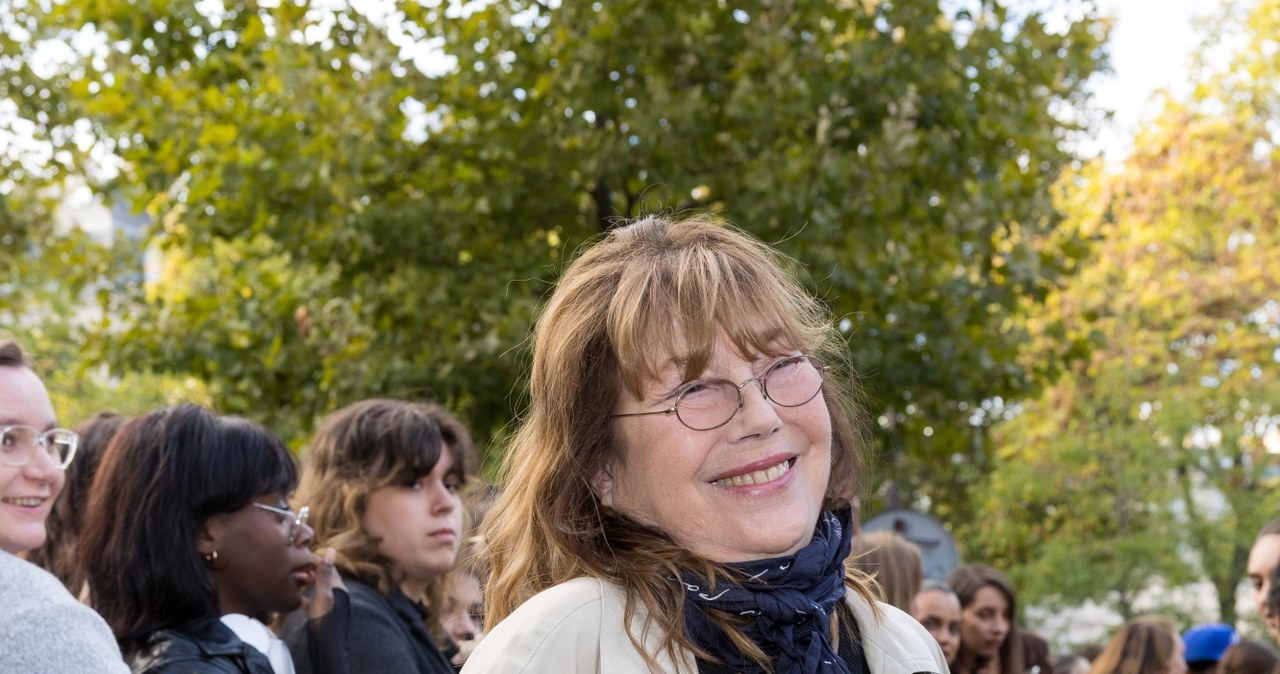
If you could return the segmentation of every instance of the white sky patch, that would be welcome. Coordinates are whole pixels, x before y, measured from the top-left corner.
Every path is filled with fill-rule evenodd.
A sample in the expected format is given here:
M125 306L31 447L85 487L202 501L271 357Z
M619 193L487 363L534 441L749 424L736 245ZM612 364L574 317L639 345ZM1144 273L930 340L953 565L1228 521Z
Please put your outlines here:
M1095 77L1091 82L1097 107L1113 110L1114 115L1110 122L1102 124L1093 138L1083 140L1079 149L1084 155L1104 154L1109 162L1120 162L1132 151L1133 139L1141 121L1157 114L1158 108L1153 96L1158 90L1167 89L1175 96L1188 95L1191 84L1188 74L1191 55L1199 40L1194 19L1222 11L1220 0L1099 0L1102 11L1115 17L1110 44L1113 74Z

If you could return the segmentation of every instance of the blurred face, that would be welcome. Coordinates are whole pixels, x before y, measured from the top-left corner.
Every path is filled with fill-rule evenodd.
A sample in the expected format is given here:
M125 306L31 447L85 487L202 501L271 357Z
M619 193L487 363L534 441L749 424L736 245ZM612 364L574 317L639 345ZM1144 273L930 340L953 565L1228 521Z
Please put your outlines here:
M294 519L255 507L253 502L288 510L286 494L267 494L256 498L248 505L232 513L214 516L204 525L210 539L201 541L203 554L215 549L218 553L210 572L217 588L221 614L236 613L257 617L265 613L291 611L301 606L302 588L314 581L315 560L308 548L313 536L312 530L305 523L292 543L287 537Z
M57 467L47 453L37 448L30 461L22 466L0 465L0 549L13 553L34 549L44 543L46 537L45 520L65 481L65 473ZM0 425L27 425L43 431L57 427L55 415L46 389L34 372L25 367L0 366Z
M481 627L483 611L483 600L479 581L472 573L459 573L451 578L446 599L446 610L441 621L445 629L455 641L460 642L478 639L481 635Z
M1280 616L1273 615L1267 608L1267 598L1270 588L1270 577L1280 560L1280 534L1268 534L1258 538L1250 552L1247 563L1247 572L1257 610L1264 620L1269 631L1276 640L1280 642Z
M364 530L379 541L378 550L392 561L393 573L407 596L419 600L427 584L451 568L457 556L462 524L462 504L458 493L462 483L461 476L454 471L454 458L446 447L430 473L408 484L384 486L370 493L362 520Z
M981 657L992 657L996 655L1010 631L1012 619L1009 602L1000 590L991 586L984 586L976 592L970 605L962 610L961 636L963 644L971 651Z
M954 594L940 591L928 591L917 594L915 598L915 618L925 627L938 643L949 665L954 663L960 647L961 639L961 608L959 600Z
M796 407L781 407L766 399L759 384L750 382L741 388L743 405L727 424L710 430L691 430L674 414L622 417L613 421L624 459L603 475L597 475L593 485L602 502L637 520L663 530L684 548L716 562L739 562L790 555L810 542L830 475L832 431L823 393ZM667 355L657 381L649 382L640 400L624 392L615 414L669 409L679 396L697 395L704 380L723 379L738 384L763 375L784 357L765 356L749 359L740 356L725 337L719 337L707 369L694 382L683 380L683 366Z

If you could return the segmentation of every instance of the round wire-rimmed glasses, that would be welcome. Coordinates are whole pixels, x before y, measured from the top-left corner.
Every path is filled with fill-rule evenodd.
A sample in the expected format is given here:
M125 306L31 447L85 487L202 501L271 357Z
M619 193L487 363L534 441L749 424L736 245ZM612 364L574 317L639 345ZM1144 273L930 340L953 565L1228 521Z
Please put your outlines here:
M289 545L296 545L303 526L306 522L309 516L309 506L304 506L296 512L287 509L254 502L256 503L251 504L258 508L275 514L281 517L286 521L290 523L290 526L286 540Z
M816 356L798 355L781 359L773 364L760 376L747 379L739 384L723 379L696 380L684 386L677 395L671 407L654 411L612 414L610 418L674 414L689 429L702 431L715 429L729 423L745 403L741 390L751 382L757 382L765 398L781 407L798 407L812 401L821 389L826 368Z
M78 434L73 429L55 428L43 431L27 425L0 425L0 463L15 467L27 465L34 456L37 447L46 452L56 467L65 470L75 455L79 440Z

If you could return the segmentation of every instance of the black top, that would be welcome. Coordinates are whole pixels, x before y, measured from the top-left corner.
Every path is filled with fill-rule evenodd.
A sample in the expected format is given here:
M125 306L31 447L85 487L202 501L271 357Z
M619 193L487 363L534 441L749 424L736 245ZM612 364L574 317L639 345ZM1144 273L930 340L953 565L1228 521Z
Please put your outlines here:
M856 622L851 612L843 602L838 605L837 612L840 620L838 654L845 663L851 674L871 674L861 644L860 632ZM699 657L696 661L698 674L740 674L723 664L707 662ZM850 629L845 629L846 624Z
M128 660L134 674L274 674L271 664L264 654L240 640L232 630L215 618L208 618L173 628L158 631L150 635L141 649Z
M455 670L449 659L426 630L427 611L422 605L409 599L396 587L389 596L383 596L372 587L343 575L350 599L351 608L347 634L346 649L351 671L366 674L454 674ZM322 671L311 662L311 635L307 629L308 617L304 609L288 615L281 634L292 654L297 674L318 674Z

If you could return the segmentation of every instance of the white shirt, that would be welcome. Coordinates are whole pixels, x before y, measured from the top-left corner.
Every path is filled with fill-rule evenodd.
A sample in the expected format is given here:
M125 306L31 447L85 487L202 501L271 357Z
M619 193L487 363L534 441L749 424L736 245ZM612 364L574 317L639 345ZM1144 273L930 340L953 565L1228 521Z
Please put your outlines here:
M271 664L273 671L277 674L295 674L293 661L286 645L262 622L242 614L227 614L220 617L221 621L228 627L244 642L266 655Z

